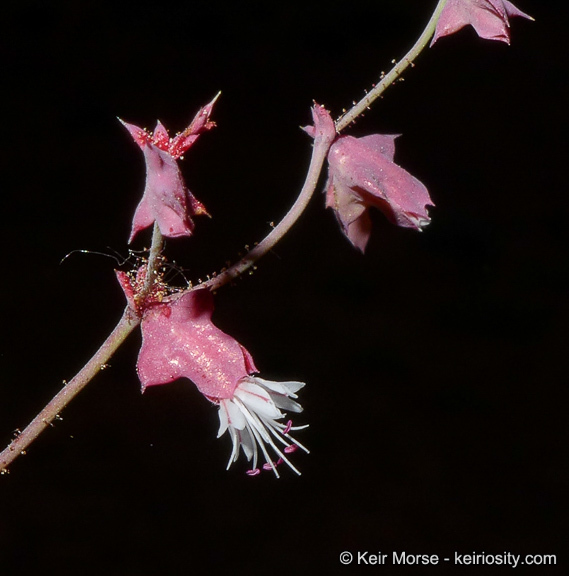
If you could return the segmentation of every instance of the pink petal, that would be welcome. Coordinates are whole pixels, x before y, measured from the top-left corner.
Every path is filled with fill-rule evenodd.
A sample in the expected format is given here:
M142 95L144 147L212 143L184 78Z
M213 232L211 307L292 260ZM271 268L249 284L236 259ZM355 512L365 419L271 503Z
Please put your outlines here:
M167 131L165 127L158 120L153 136L153 142L156 146L162 150L167 151L169 144L169 136Z
M194 226L192 215L208 214L203 204L196 199L186 187L176 161L195 141L202 132L211 128L216 124L209 119L218 94L209 104L200 109L190 126L174 139L170 139L166 128L158 121L152 136L137 126L126 123L119 119L143 151L146 163L146 183L144 193L135 213L129 243L133 240L137 233L156 222L163 236L170 237L191 236Z
M430 221L426 207L433 204L425 186L401 167L393 162L396 136L376 134L360 138L345 136L339 137L331 147L328 155L329 167L329 175L326 194L326 205L334 210L344 233L353 244L363 252L370 236L371 224L368 213L370 207L378 207L394 224L419 230Z
M252 357L238 342L215 326L211 320L213 309L213 297L208 290L198 289L185 294L174 301L151 307L142 320L143 341L138 360L137 367L143 390L148 386L164 384L171 382L181 377L189 378L205 396L213 400L232 397L235 389L240 380L252 372L257 372Z
M442 12L436 27L434 36L431 42L431 46L441 37L452 34L467 25L472 25L481 38L503 41L509 44L510 40L510 30L509 17L521 17L533 20L533 18L520 10L510 2L506 0L448 0Z
M135 298L135 292L131 282L131 280L127 273L120 271L115 271L116 277L127 299L129 305L134 311L137 308Z
M151 137L146 131L139 127L125 122L119 118L118 119L124 127L128 130L132 137L142 150L151 141Z
M176 162L169 153L162 150L153 144L147 144L143 150L146 163L146 184L144 194L135 214L129 244L139 231L146 228L156 221L162 234L167 237L189 236L193 233L194 224L191 218L196 212L192 210L192 199L194 200L185 186L181 172Z
M199 135L215 126L215 122L209 120L214 106L221 93L218 93L210 103L200 109L188 127L181 133L171 140L168 150L173 158L177 159L188 150L197 139Z

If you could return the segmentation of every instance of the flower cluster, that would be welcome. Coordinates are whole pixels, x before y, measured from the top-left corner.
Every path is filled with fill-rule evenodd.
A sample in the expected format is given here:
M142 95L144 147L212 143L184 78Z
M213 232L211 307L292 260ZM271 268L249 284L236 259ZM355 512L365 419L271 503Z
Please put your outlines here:
M218 407L219 425L218 437L228 432L233 444L227 468L237 461L241 452L252 465L247 474L255 476L268 469L278 477L281 464L301 474L288 457L299 449L309 452L292 434L307 426L295 426L286 414L302 412L296 396L305 383L296 381L275 382L261 378L250 353L239 342L216 326L213 321L214 301L212 292L242 274L273 247L291 228L306 208L315 190L323 169L327 171L325 206L333 211L341 230L352 245L363 253L370 241L372 222L369 211L375 207L397 226L420 231L430 223L429 208L434 204L425 185L395 162L395 135L378 133L357 137L340 133L392 84L414 60L432 37L431 45L470 24L480 37L510 43L510 18L533 19L507 0L440 0L431 19L415 45L371 91L335 122L325 107L315 104L312 110L313 125L303 128L313 139L313 151L304 184L297 199L282 220L245 256L195 288L179 289L168 286L164 279L163 236L172 238L193 235L195 215L208 214L203 204L186 187L178 162L201 135L216 125L210 118L219 94L200 109L188 127L172 138L159 120L152 133L120 120L144 154L146 173L144 192L134 214L129 243L144 229L153 226L153 237L148 259L135 270L115 273L127 299L127 308L117 326L87 364L12 443L0 455L0 472L4 473L17 454L24 454L26 448L107 361L129 333L141 323L142 343L137 362L137 369L143 390L184 378L191 380L206 399Z
M298 449L309 451L290 434L306 426L294 427L287 417L288 412L302 412L296 393L305 385L301 381L274 382L260 378L251 354L236 340L218 328L211 320L214 308L213 297L207 286L172 294L160 283L148 288L146 280L147 269L143 265L136 274L116 273L132 311L141 319L142 339L137 368L143 391L150 386L166 384L182 377L190 379L205 397L219 408L219 437L228 431L233 446L227 468L237 460L241 450L252 465L247 474L254 476L264 470L272 470L278 478L278 466L284 462L296 473L301 474L287 457ZM329 112L322 106L315 104L312 110L313 125L303 128L313 138L320 165L327 153L328 171L324 202L334 213L342 231L354 247L364 253L371 234L370 208L377 208L395 225L421 231L430 221L428 206L435 206L425 185L394 162L396 135L372 134L358 138L339 134ZM189 126L173 139L159 121L152 135L132 124L123 123L143 152L146 163L146 184L143 197L136 210L129 242L142 230L156 222L162 235L169 237L190 236L194 230L193 216L207 213L204 207L185 186L177 161L202 133L216 125L209 119L217 97L199 111ZM440 15L431 45L441 38L471 24L481 37L509 42L509 17L531 18L506 0L448 0ZM311 180L316 186L317 174Z

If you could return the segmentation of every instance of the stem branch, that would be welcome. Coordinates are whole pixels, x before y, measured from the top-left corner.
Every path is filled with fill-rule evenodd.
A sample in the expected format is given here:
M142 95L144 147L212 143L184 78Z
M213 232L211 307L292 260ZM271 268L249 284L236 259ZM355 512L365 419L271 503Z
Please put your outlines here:
M52 422L69 402L105 367L107 362L127 337L141 322L135 311L127 305L119 322L100 348L71 381L68 382L22 432L18 434L0 455L0 473L6 473L8 467L19 455L23 454L30 445ZM198 287L215 290L242 274L271 249L290 229L306 208L315 190L332 139L316 135L310 163L306 178L300 193L293 205L278 225L252 250L241 260L218 275ZM420 37L412 48L374 88L359 102L336 121L335 126L338 133L345 128L361 114L407 69L433 36L438 19L447 0L439 0L432 17ZM163 239L157 224L155 222L147 270L147 274L142 292L140 296L143 300L151 291L158 275L156 271L160 268Z
M8 466L20 455L24 454L30 445L53 421L67 405L99 372L105 368L108 361L132 331L139 325L141 320L133 309L127 305L119 322L98 350L79 372L65 385L23 431L19 433L0 455L0 473L6 473ZM155 223L153 231L152 242L148 261L146 280L141 294L142 298L150 292L157 276L156 272L160 264L163 239L158 227Z
M315 141L310 165L305 183L296 201L280 223L275 227L273 231L242 259L220 274L199 286L215 290L242 274L271 249L289 230L305 209L313 194L330 144L324 145ZM410 50L372 90L350 110L335 121L335 126L338 133L345 128L361 114L411 65L414 60L427 45L434 33L438 20L447 0L439 0L437 5L426 27L419 38Z

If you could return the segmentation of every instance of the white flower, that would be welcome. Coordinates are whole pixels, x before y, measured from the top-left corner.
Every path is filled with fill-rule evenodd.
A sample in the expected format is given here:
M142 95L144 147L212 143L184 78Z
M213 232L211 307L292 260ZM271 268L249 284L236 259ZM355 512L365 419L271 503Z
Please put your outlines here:
M286 416L280 409L299 413L303 409L294 399L298 397L295 393L306 384L299 382L272 382L253 376L248 376L241 379L231 398L219 400L219 414L220 424L218 438L228 430L233 444L233 449L226 469L238 459L240 446L248 461L253 460L252 467L246 474L253 475L259 474L260 470L257 466L259 446L265 459L262 469L271 470L279 477L277 466L284 461L295 473L301 474L285 455L300 449L309 452L304 446L290 436L290 431L306 428L307 426L293 427L290 420L284 424L278 421ZM269 453L269 446L277 457L275 462ZM284 446L281 451L275 440Z

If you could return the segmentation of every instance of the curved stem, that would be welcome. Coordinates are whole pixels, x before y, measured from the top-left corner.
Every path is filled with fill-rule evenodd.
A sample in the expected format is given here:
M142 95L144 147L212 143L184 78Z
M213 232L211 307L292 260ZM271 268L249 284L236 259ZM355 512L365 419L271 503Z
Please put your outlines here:
M314 192L330 143L324 144L315 140L311 162L305 183L298 198L289 211L275 229L241 260L210 280L199 285L200 288L206 287L213 291L242 274L271 249L289 230L305 209ZM359 102L335 122L336 132L343 130L361 114L411 65L413 61L427 45L434 33L438 20L447 0L439 0L437 5L425 29L411 49L375 87Z
M259 259L264 255L287 233L303 212L308 204L314 192L329 148L331 144L331 139L316 137L314 143L310 164L304 184L300 193L295 202L288 212L275 228L241 260L207 282L200 284L199 288L205 287L214 290L229 282L240 275L248 269Z
M69 402L105 367L107 362L132 331L139 325L141 320L128 305L117 325L99 349L72 380L68 382L22 432L0 454L0 473L6 473L8 467L19 455L23 454L30 445L52 422ZM214 290L229 282L243 273L271 249L290 229L304 211L314 192L329 148L334 138L315 136L311 160L305 181L300 194L291 208L274 230L241 260L220 274L198 287ZM377 86L349 111L338 119L335 124L336 132L340 132L371 105L407 68L425 47L434 33L437 21L447 0L439 0L431 19L420 37L411 49L380 82ZM161 261L163 239L156 222L154 227L145 283L141 295L142 299L152 290Z
M132 331L139 325L141 320L133 309L127 305L119 322L98 350L73 379L68 382L22 432L17 435L14 439L0 455L0 473L6 473L8 466L20 455L24 454L30 445L52 422L67 405L99 372L105 368L108 361ZM141 294L142 298L150 292L157 277L156 273L160 265L163 242L163 238L156 223L153 230L152 243L148 260L146 280Z
M0 455L0 473L6 473L8 465L12 463L18 456L23 454L33 441L46 429L62 410L93 378L97 374L106 367L106 363L126 338L140 324L140 319L135 316L128 306L117 325L96 353L70 382L69 381L31 422L8 446Z
M388 74L383 77L379 83L346 113L339 117L336 122L336 129L338 133L343 130L361 114L407 69L427 45L434 33L438 20L447 0L439 0L437 5L426 27L420 37L406 55L398 62L395 65Z

